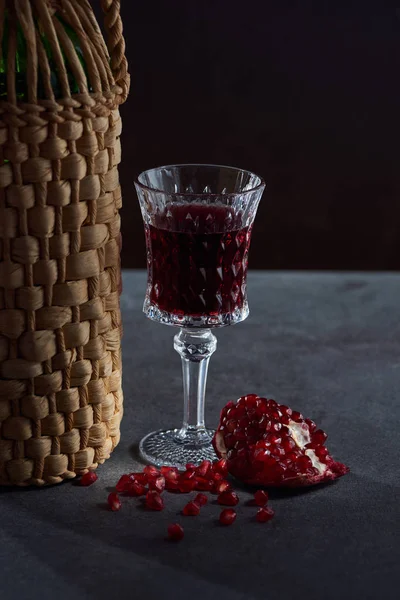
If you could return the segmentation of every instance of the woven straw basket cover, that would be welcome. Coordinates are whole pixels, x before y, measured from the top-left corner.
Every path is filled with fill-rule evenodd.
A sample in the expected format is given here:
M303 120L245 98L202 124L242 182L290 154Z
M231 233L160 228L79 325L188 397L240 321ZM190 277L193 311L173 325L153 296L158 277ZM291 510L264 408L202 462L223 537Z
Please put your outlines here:
M21 26L27 45L27 101L18 103L13 75L8 82L7 101L0 101L0 485L36 485L53 484L95 468L106 460L118 442L123 400L121 385L120 248L120 220L121 194L118 176L121 123L118 107L128 94L129 82L120 14L120 0L101 0L108 41L109 54L88 0L0 0L0 37L4 32L4 10L7 5ZM34 21L39 21L52 50L62 90L62 99L55 98L50 82L50 66ZM85 73L69 37L55 15L56 11L75 31L79 38L87 69ZM7 72L15 73L15 26L9 26ZM61 47L81 93L71 96ZM37 99L38 69L42 74L45 98Z

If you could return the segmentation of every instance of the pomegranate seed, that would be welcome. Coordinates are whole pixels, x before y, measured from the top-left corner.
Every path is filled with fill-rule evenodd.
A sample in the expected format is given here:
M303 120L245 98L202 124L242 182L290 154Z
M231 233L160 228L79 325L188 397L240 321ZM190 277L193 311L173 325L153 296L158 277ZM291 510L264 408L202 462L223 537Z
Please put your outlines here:
M328 455L329 454L328 449L324 446L319 446L315 449L315 453L318 458L322 461L324 461Z
M312 435L312 441L313 445L323 445L326 440L328 436L327 435L323 430L320 429L315 431Z
M200 491L211 491L211 490L213 486L213 481L211 480L206 479L202 477L196 477L195 481L196 485L195 486L195 490Z
M219 473L225 477L228 475L228 462L225 458L221 458L221 459L214 462L213 465L213 469L214 473Z
M203 493L198 493L194 499L194 501L197 505L202 506L203 506L207 504L208 500L207 496Z
M183 539L184 535L184 531L183 527L179 524L177 523L173 523L175 524L170 524L168 527L168 535L169 539L175 541L179 541Z
M276 406L277 408L278 404L275 400L271 399L268 399L266 403L267 405L268 410L273 410Z
M262 507L266 505L269 497L267 492L263 490L257 490L259 491L255 492L254 497L256 505Z
M139 497L145 495L147 491L147 488L143 485L137 482L138 481L134 481L129 484L129 485L125 487L125 493L129 496L135 497Z
M283 415L291 416L293 412L292 409L285 405L281 405L280 404L279 409Z
M300 470L306 470L313 467L311 459L307 456L303 455L298 458L296 462L297 466Z
M122 505L122 504L117 493L113 492L109 494L108 499L108 504L111 510L114 511L119 511Z
M177 481L173 481L166 479L165 485L165 489L171 492L179 491L179 482Z
M157 491L158 493L162 493L164 491L165 487L165 479L162 475L158 477L149 481L149 489Z
M197 504L193 501L192 501L187 504L184 507L182 512L184 516L196 516L200 513L200 508L198 504Z
M199 466L198 468L197 466L196 472L197 476L204 477L206 476L208 472L211 468L211 462L208 460L203 460Z
M143 473L147 475L148 477L152 478L157 477L160 475L160 471L155 467L152 465L148 465L143 469Z
M224 492L230 491L232 490L232 486L230 485L228 481L223 480L223 481L215 483L212 491L216 494L220 494Z
M270 444L273 445L280 444L282 440L282 436L280 434L274 433L269 433L265 436L265 440Z
M256 516L256 520L261 523L264 523L272 519L274 515L274 511L271 508L267 507L263 507L259 509L258 510Z
M236 493L232 491L226 491L221 493L220 493L217 500L220 505L230 506L234 506L238 504L239 500L239 499Z
M146 507L151 510L160 511L164 508L164 502L162 498L158 492L154 490L151 490L147 492L146 497Z
M296 411L292 411L291 419L297 422L303 420L303 416L300 412Z
M183 479L178 483L178 487L179 491L183 493L187 493L192 491L195 489L196 485L196 480L194 479Z
M196 472L192 470L190 470L182 473L181 472L180 479L183 480L190 480L195 478L196 474Z
M133 479L130 475L126 474L123 474L116 485L116 491L120 493L125 491L126 487L130 485L132 483Z
M167 477L169 473L173 473L173 472L177 473L178 471L176 467L164 466L163 465L160 469L160 474L165 477Z
M231 525L236 519L237 514L236 513L234 509L225 509L221 511L219 518L220 523L223 525Z
M180 475L178 470L176 469L172 470L168 471L170 472L165 473L164 477L167 483L168 482L177 482L179 478Z
M141 484L143 485L147 485L148 481L148 477L147 474L143 473L130 473L129 476L132 480L132 481L136 481Z
M195 471L196 469L196 465L193 463L187 463L185 469L186 467L186 471Z
M314 421L310 419L305 419L305 424L306 422L309 427L310 433L313 433L315 431L316 427L316 425Z
M296 447L296 443L292 438L288 437L287 437L283 440L282 441L282 448L286 451L284 452L289 452L294 448Z
M80 480L80 485L83 486L89 486L96 482L98 478L97 474L93 471L89 471L82 475L82 476Z

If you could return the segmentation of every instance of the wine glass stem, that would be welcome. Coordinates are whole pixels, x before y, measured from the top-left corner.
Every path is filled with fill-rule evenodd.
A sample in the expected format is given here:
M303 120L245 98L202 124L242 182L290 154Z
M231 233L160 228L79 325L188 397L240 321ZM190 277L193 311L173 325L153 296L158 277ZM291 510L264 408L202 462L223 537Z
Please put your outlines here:
M199 447L210 443L211 436L205 427L204 413L205 403L205 394L208 366L210 357L216 348L217 341L210 329L182 329L174 338L174 349L181 355L183 375L184 409L183 426L176 435L176 441L195 447Z

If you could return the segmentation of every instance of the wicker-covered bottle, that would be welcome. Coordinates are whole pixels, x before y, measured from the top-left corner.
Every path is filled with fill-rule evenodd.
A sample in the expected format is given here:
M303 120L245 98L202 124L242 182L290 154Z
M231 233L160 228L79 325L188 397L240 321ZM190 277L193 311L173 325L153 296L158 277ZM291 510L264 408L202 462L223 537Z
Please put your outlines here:
M95 468L107 458L118 442L123 400L121 384L120 251L120 218L121 194L118 176L121 122L117 106L127 97L129 83L120 15L120 0L101 0L108 39L108 51L88 0L0 0L0 417L0 485L36 485L53 484Z

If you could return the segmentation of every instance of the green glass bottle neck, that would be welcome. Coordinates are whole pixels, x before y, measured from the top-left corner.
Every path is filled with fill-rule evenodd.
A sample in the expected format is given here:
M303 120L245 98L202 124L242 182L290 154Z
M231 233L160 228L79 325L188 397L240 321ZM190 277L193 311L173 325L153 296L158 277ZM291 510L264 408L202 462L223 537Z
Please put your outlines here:
M21 101L28 101L27 76L27 47L24 34L18 21L16 27L15 79L16 100ZM8 99L8 72L9 64L8 60L10 39L9 15L6 10L4 24L3 37L1 47L2 51L0 59L0 99ZM55 98L61 98L63 94L55 58L49 41L41 28L40 23L36 20L36 27L50 67L50 84ZM62 25L72 44L86 76L89 91L91 92L87 68L79 38L74 29L57 14L56 17ZM71 95L82 93L74 76L64 52L61 47L61 52L65 63ZM37 90L37 98L42 99L47 97L43 80L43 76L39 67Z

